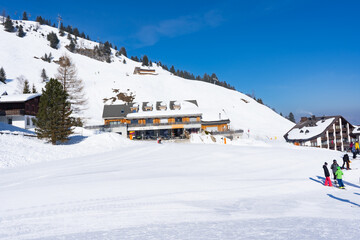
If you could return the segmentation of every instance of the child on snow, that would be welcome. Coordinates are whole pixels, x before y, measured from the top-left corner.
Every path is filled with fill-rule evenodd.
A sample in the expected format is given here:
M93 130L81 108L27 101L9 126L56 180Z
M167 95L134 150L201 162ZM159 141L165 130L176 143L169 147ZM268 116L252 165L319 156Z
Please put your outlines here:
M349 170L350 170L350 160L348 154L345 154L343 157L343 163L342 168L343 170L346 163L346 169Z
M339 188L344 188L344 185L342 181L343 172L342 172L340 167L337 167L337 170L335 174L339 185Z
M333 174L335 182L336 182L336 174L335 174L337 170L337 166L338 167L340 166L338 165L336 160L333 160L333 165L332 163L331 167Z
M326 161L323 166L325 177L325 186L327 186L327 185L331 187L332 187L332 183L330 179L330 174L328 169L327 166L328 165Z

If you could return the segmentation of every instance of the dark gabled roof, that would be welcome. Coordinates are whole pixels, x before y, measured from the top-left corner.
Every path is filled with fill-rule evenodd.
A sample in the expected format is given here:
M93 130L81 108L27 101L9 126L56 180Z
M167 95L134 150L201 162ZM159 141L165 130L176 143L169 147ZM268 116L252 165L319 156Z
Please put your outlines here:
M208 121L201 121L201 124L206 126L207 125L215 125L226 124L230 123L230 120L228 119L224 119L224 120Z
M103 114L102 118L125 118L129 112L130 114L131 112L130 107L134 106L133 105L133 103L129 103L131 104L112 105L104 105Z
M186 101L194 104L198 107L198 105L197 100L184 100Z
M285 134L284 137L287 141L307 141L312 140L317 138L326 132L333 124L335 122L340 118L345 122L342 123L349 123L350 127L353 128L353 125L350 123L343 117L339 115L335 116L329 116L317 117L313 116L306 119L298 123ZM320 121L324 121L331 118L334 118L334 120L330 123L328 125L324 130L324 131L319 134L307 138L293 139L288 139L288 135L291 131L295 129L299 129L301 131L302 128L307 127L313 127L317 126L316 123Z

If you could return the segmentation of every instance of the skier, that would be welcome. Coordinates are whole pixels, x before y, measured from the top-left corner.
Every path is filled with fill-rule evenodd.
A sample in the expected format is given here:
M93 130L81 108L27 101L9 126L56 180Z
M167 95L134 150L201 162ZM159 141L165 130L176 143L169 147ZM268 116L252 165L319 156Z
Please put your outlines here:
M333 163L330 168L331 168L333 173L335 184L337 183L336 179L336 175L335 174L337 170L337 166L338 167L340 166L338 165L336 160L333 160Z
M355 159L357 154L357 153L356 149L355 144L354 144L351 151L352 151L353 155L353 159Z
M161 144L161 137L158 137L157 142L159 144Z
M342 172L340 167L337 167L337 170L335 174L339 185L339 188L343 189L345 188L342 180L343 172Z
M358 140L355 144L355 150L357 154L360 154L360 150L359 147L360 149L359 144Z
M348 154L345 154L343 157L343 163L342 168L343 170L346 163L346 169L349 170L350 170L350 163L349 165L350 161Z
M323 166L325 178L325 184L323 185L327 186L327 185L331 187L332 187L332 183L330 179L330 174L328 169L327 166L328 165L326 161Z

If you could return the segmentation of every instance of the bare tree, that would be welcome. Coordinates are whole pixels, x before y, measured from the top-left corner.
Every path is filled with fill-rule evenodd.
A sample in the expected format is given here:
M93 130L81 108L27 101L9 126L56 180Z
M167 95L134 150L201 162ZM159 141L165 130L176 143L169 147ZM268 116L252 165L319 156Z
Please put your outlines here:
M20 76L16 78L17 83L17 87L15 92L19 94L23 94L24 92L24 90L26 86L26 84L30 84L29 83L25 76L24 75L20 75Z
M85 97L84 89L84 85L82 80L78 78L77 74L77 70L75 65L72 61L67 55L63 55L58 62L60 66L59 66L57 75L55 76L62 84L64 89L69 95L69 99L74 116L75 115L78 117L86 108L87 103L87 99Z

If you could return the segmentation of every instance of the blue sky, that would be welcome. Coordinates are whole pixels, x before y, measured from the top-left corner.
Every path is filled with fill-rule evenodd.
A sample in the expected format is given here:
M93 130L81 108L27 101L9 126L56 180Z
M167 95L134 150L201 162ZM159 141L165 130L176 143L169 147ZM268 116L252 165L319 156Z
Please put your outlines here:
M241 92L253 94L267 105L286 115L293 111L298 121L300 116L319 115L342 115L352 123L360 126L360 1L319 0L285 0L273 1L269 0L235 1L226 0L218 1L162 1L60 1L8 1L0 0L0 12L3 8L13 18L19 18L24 10L30 13L32 19L39 15L52 20L56 19L57 14L61 14L65 25L75 26L95 40L109 41L119 47L125 46L129 56L141 56L145 54L153 61L160 61L169 66L174 65L176 69L186 70L197 75L216 73L220 80L228 82Z

